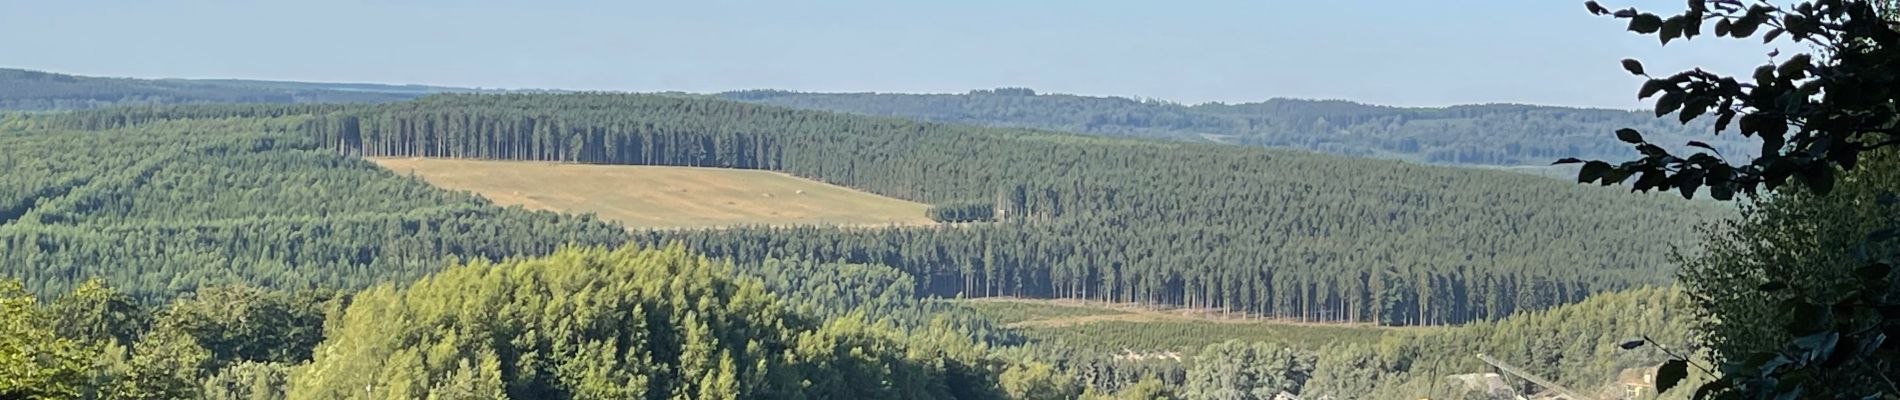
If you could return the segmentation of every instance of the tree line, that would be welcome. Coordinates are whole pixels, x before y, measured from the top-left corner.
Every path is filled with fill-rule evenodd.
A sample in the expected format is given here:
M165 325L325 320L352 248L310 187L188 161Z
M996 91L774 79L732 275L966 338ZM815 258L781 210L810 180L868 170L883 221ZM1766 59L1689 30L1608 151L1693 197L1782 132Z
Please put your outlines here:
M1527 176L1229 146L1114 140L1045 132L937 124L768 107L693 97L607 94L447 95L391 105L295 108L266 106L162 107L94 111L41 117L51 127L110 128L159 119L201 119L307 114L285 131L309 138L317 147L352 155L449 157L771 169L889 196L943 205L988 198L1003 222L965 226L866 230L809 227L642 233L632 239L644 243L684 242L696 250L746 263L790 256L814 260L890 265L913 275L919 294L948 297L1010 295L1217 307L1283 318L1436 325L1486 319L1573 302L1590 294L1667 281L1667 248L1691 231L1685 226L1726 213L1718 208L1575 186Z

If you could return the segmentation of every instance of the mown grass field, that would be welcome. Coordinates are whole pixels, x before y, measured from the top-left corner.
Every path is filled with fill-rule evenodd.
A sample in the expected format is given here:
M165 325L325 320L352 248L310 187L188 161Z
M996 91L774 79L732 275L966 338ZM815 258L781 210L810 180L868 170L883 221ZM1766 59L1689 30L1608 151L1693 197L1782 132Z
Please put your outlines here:
M1374 343L1393 329L1435 329L1431 328L1394 328L1360 324L1308 323L1250 318L1205 311L1152 309L1130 305L1065 300L991 299L957 300L962 305L1007 328L1013 329L1033 340L1058 342L1075 348L1119 354L1165 354L1171 352L1184 356L1190 356L1209 344L1233 340L1248 342L1281 342L1295 347L1315 349L1330 343L1343 342Z
M868 226L932 224L926 216L927 205L886 197L770 171L680 167L570 164L564 163L412 158L373 158L372 162L401 175L413 174L437 186L453 190L472 191L502 206L518 205L528 209L592 214L634 229L691 229L751 225L819 225Z

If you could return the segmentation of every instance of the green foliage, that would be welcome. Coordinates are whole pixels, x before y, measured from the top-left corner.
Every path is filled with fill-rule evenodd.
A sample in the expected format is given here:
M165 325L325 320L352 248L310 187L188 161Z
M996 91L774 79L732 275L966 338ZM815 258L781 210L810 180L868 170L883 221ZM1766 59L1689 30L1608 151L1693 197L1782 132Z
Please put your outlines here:
M91 279L74 288L71 292L56 299L50 306L50 313L55 316L54 329L63 337L84 343L99 343L107 345L130 347L148 327L150 314L130 297L108 286L101 279Z
M204 380L203 388L201 393L206 400L282 400L287 398L284 391L288 386L288 375L290 367L282 363L245 361L233 364Z
M1733 123L1742 136L1761 140L1758 158L1726 154L1701 141L1690 141L1687 146L1703 148L1688 156L1677 156L1626 128L1617 136L1634 145L1643 158L1615 165L1602 161L1589 161L1584 167L1578 181L1615 185L1634 177L1635 190L1679 191L1689 198L1701 187L1708 187L1713 198L1729 200L1737 193L1757 195L1761 189L1773 190L1792 180L1820 193L1827 193L1836 179L1837 167L1852 171L1862 153L1900 144L1894 101L1900 95L1893 66L1900 58L1893 47L1900 42L1900 31L1873 1L1829 0L1798 3L1788 9L1764 3L1745 6L1741 1L1690 2L1690 10L1667 19L1630 9L1613 12L1589 1L1591 12L1631 20L1629 29L1640 34L1657 34L1664 44L1677 37L1688 39L1700 35L1703 21L1715 21L1714 34L1739 39L1749 39L1759 27L1768 27L1762 41L1770 44L1777 38L1821 50L1818 55L1794 54L1777 64L1765 64L1755 71L1750 82L1697 69L1659 78L1643 73L1638 62L1627 60L1633 74L1647 78L1638 98L1657 96L1655 116L1675 114L1684 125L1706 114L1716 117L1713 133L1723 131ZM1580 163L1580 159L1568 158L1560 163Z
M1659 342L1682 343L1688 339L1697 320L1690 298L1675 288L1646 288L1630 291L1598 295L1584 301L1544 311L1520 314L1495 322L1474 323L1447 329L1394 331L1373 344L1344 342L1324 347L1318 353L1312 377L1302 388L1301 397L1330 396L1337 398L1439 398L1465 391L1445 383L1445 376L1494 371L1474 355L1485 354L1571 388L1592 393L1627 369L1653 369L1671 356L1655 346L1624 350L1621 343L1647 335ZM1516 388L1520 394L1542 390L1526 383ZM1614 392L1622 393L1622 387L1613 387Z
M626 239L623 230L594 220L497 208L474 196L441 191L415 179L396 176L363 161L346 159L318 149L307 139L268 132L302 124L295 118L257 118L151 122L136 127L99 131L35 131L0 137L0 191L0 274L22 280L32 292L49 297L96 277L133 298L162 299L200 287L241 281L276 288L354 288L384 281L417 277L458 256L490 258L549 252L562 243L615 243Z
M971 201L955 201L932 206L927 212L928 217L935 221L955 223L960 222L977 222L990 221L996 219L994 203Z
M1666 18L1632 9L1613 12L1593 1L1586 4L1592 13L1630 19L1630 31L1657 35L1662 42L1701 35L1703 21L1714 21L1714 35L1746 40L1762 29L1763 44L1782 39L1813 52L1793 54L1755 69L1751 83L1697 69L1662 78L1631 71L1648 79L1638 94L1642 98L1658 95L1654 112L1659 117L1675 113L1684 124L1706 114L1715 116L1717 131L1733 123L1743 136L1760 140L1761 153L1751 159L1732 160L1699 141L1689 145L1709 150L1681 158L1632 134L1640 159L1614 165L1603 161L1586 162L1578 181L1616 184L1635 177L1634 190L1678 190L1687 198L1705 185L1713 197L1728 201L1738 192L1766 203L1741 222L1711 235L1712 252L1685 276L1713 322L1706 329L1717 360L1713 366L1695 365L1720 377L1696 388L1695 398L1897 398L1900 392L1892 377L1900 349L1890 338L1900 330L1892 266L1896 264L1890 233L1897 227L1888 208L1895 189L1891 146L1900 145L1900 71L1892 67L1900 62L1900 11L1892 1L1816 0L1782 6L1734 1L1690 2L1688 11ZM1658 388L1675 388L1692 362L1681 354L1657 380ZM1856 184L1865 185L1840 203L1803 197L1827 195ZM1721 284L1756 283L1737 288Z
M0 398L31 400L69 399L78 397L87 378L84 348L77 342L57 336L51 323L54 318L39 308L33 296L25 291L17 281L0 279Z
M1772 198L1744 208L1743 217L1709 231L1705 253L1686 259L1682 281L1698 299L1697 306L1713 317L1703 327L1717 362L1746 363L1765 349L1777 349L1804 336L1801 330L1835 325L1878 327L1885 319L1840 308L1801 306L1805 304L1852 304L1871 292L1863 284L1868 260L1892 260L1900 256L1900 245L1868 240L1878 232L1900 225L1900 210L1879 200L1900 186L1900 157L1886 151L1862 159L1863 167L1843 175L1835 189L1826 196L1803 191L1783 191ZM1833 384L1805 389L1808 394L1826 397L1884 385L1877 377L1898 374L1890 358L1870 357L1864 359L1810 366L1811 373L1826 375ZM1840 337L1843 346L1854 346L1850 337ZM1882 280L1880 286L1892 285Z
M162 333L176 332L190 338L211 354L206 361L208 370L218 370L238 362L295 363L311 359L311 350L323 337L325 296L305 295L295 297L246 285L231 285L205 288L175 301L156 318L154 331Z
M1029 339L1061 344L1081 350L1110 354L1133 353L1162 358L1169 351L1187 356L1208 345L1230 340L1287 342L1303 348L1316 348L1333 343L1375 343L1388 330L1369 326L1350 326L1306 325L1281 321L1260 321L1256 322L1183 320L1127 321L1110 319L1085 323L1044 326L1027 326L1019 329L1020 335Z
M1135 384L1116 392L1111 396L1105 396L1093 393L1086 394L1080 398L1087 399L1147 400L1167 400L1177 398L1172 388L1157 379L1150 378L1142 380Z
M1035 400L1053 400L1072 399L1078 396L1080 390L1070 381L1068 377L1051 365L1040 363L1033 363L1012 366L1000 374L998 379L1003 390L1010 399Z
M513 398L993 398L996 384L982 379L997 368L964 338L960 349L935 345L847 317L821 327L789 312L755 280L727 280L728 269L675 248L658 251L569 249L538 259L517 259L494 264L479 260L425 278L407 287L377 286L358 294L345 311L336 332L321 344L312 363L293 372L290 398L484 398L498 389Z
M278 121L264 128L295 131L323 150L373 156L426 156L773 169L895 197L937 203L989 198L1006 223L875 230L802 227L648 232L632 239L648 245L677 242L757 271L757 263L790 255L816 260L889 265L912 276L917 293L927 296L1008 296L1071 298L1223 308L1286 319L1431 324L1484 320L1576 301L1590 294L1667 280L1664 251L1694 223L1723 214L1721 209L1569 186L1526 176L1224 146L1108 140L1034 131L977 128L765 107L699 98L631 95L444 95L382 106L207 106L116 109L44 116L34 121L49 128L122 130L235 121ZM362 209L407 205L418 222L375 221L352 241L286 246L223 235L212 238L247 244L199 262L258 258L229 278L174 274L177 286L218 279L272 281L273 285L354 287L384 279L401 279L432 270L443 253L482 258L544 253L558 242L609 243L625 239L588 221L442 206L459 199L415 200L412 196L346 196L331 206L291 207L278 221L297 221L346 207ZM244 219L215 207L124 199L98 217L29 204L20 208L83 223L174 215ZM95 265L68 248L100 253L101 239L63 242L50 253L16 252L35 261L73 257L71 264ZM260 206L290 200L270 197L230 198L232 182L206 180L204 197ZM355 181L357 164L297 153L336 166L338 176L288 188ZM22 271L34 286L60 287L67 276ZM388 179L389 190L405 193L414 180ZM288 161L257 162L296 176ZM302 225L272 224L251 229L286 230ZM309 142L285 140L274 142L309 150ZM328 199L347 188L300 198ZM80 172L35 179L81 179ZM212 176L246 178L238 170ZM479 236L470 231L522 233ZM216 168L221 158L198 162ZM1578 205L1560 213L1554 204Z
M1194 358L1182 389L1187 398L1217 400L1245 400L1272 399L1280 393L1299 394L1304 384L1311 377L1317 357L1312 353L1299 351L1278 343L1261 342L1249 343L1230 341L1208 346Z
M199 396L202 388L199 382L209 369L213 354L197 344L197 339L181 331L161 330L145 336L136 344L126 375L114 381L103 397L116 400L161 400L195 398Z
M1124 312L1100 306L1069 305L1047 302L1002 300L977 300L963 301L959 303L962 307L970 308L990 321L1001 324L1011 324L1020 322L1108 315L1124 314Z

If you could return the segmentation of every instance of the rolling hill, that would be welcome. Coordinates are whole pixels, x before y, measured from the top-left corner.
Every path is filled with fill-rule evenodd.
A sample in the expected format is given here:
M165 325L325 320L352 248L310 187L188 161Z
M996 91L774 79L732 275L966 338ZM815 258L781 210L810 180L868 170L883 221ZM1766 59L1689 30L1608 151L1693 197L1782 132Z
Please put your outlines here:
M1055 130L1094 134L1305 149L1333 154L1454 165L1546 165L1562 157L1605 158L1632 158L1636 153L1611 135L1617 128L1636 128L1661 146L1682 146L1689 140L1707 141L1731 156L1756 152L1737 136L1709 137L1712 127L1705 121L1684 125L1641 112L1509 104L1463 105L1439 108L1390 107L1335 100L1274 99L1252 103L1183 105L1166 101L1040 93L1021 87L952 94L857 93L811 93L765 90L717 93L718 98L772 105L963 124Z
M413 85L396 85L341 83L319 83L218 79L146 79L90 77L26 70L0 68L0 109L25 110L68 110L130 105L197 103L377 103L406 100L437 93L464 93L485 91L476 89Z
M1187 105L1155 100L1037 93L1030 89L1006 88L953 94L850 93L810 93L769 90L734 91L707 95L668 92L669 96L701 96L779 106L972 125L1053 130L1098 135L1303 149L1331 154L1452 165L1516 166L1544 165L1563 157L1619 159L1635 156L1634 151L1614 138L1611 131L1627 127L1637 128L1659 145L1678 148L1691 139L1705 141L1731 156L1754 154L1757 150L1735 136L1710 136L1706 121L1683 125L1634 111L1503 104L1465 105L1437 108L1392 107L1331 100L1274 99L1252 103ZM205 103L381 103L413 99L437 93L535 92L429 86L211 79L144 79L88 77L14 69L0 69L0 110L67 110L129 105Z

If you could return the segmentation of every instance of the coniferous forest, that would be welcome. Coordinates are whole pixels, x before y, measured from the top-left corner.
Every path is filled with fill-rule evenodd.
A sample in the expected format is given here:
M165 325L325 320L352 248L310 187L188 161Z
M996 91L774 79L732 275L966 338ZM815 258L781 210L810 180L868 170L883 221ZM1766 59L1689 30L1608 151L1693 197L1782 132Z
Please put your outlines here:
M1435 379L1410 358L1365 365L1362 346L1402 346L1448 370L1478 370L1469 357L1419 343L1496 340L1476 326L1422 336L1389 334L1380 342L1280 348L1271 343L1218 344L1188 363L1132 362L1025 338L940 299L998 296L1069 299L1220 309L1272 318L1395 325L1542 324L1513 314L1602 313L1622 306L1570 305L1595 295L1667 283L1670 247L1691 234L1681 228L1730 213L1721 207L1519 175L1234 146L1096 138L1055 132L951 125L778 108L694 97L608 94L446 95L387 105L214 105L146 106L6 117L3 125L9 171L6 181L5 274L23 284L13 291L18 337L60 344L66 353L43 362L57 374L33 377L60 396L166 398L508 397L787 398L1060 398L1160 390L1195 398L1235 383L1207 375L1214 360L1289 356L1284 379L1246 383L1253 391L1355 394L1448 389L1395 382ZM633 232L587 217L505 208L376 168L361 156L409 156L769 169L934 205L944 227L738 227L718 230ZM1497 355L1586 382L1658 357L1597 358L1611 343L1599 338ZM209 295L231 305L258 302L251 317L203 315ZM1393 384L1346 383L1353 374L1391 376ZM561 248L623 244L659 250ZM101 315L108 320L66 321L65 315ZM1592 330L1603 339L1632 332Z
M96 78L0 68L0 258L0 400L117 399L1692 399L1900 398L1900 293L1900 117L1896 117L1900 1L1810 0L1787 6L1699 0L1668 16L1586 2L1584 11L1661 42L1715 37L1785 45L1745 79L1698 68L1671 75L1622 59L1650 113L1501 104L1418 109L1290 99L1227 105L1042 94L1020 87L947 94L813 93L761 90L715 93L524 92L430 86L225 80ZM625 210L671 206L642 197L665 196L709 214L775 207L808 187L901 204L912 225L769 225L760 222L699 228L629 229ZM386 169L392 158L486 160L499 171L529 162L567 174L669 170L702 173L660 195L589 181L598 204L548 207L532 190L455 185L439 171ZM1576 175L1574 182L1490 168L1551 162Z
M856 93L812 93L766 90L718 93L717 98L773 105L953 123L1054 130L1104 135L1294 148L1333 154L1441 164L1524 166L1544 165L1561 157L1618 157L1626 154L1627 147L1602 131L1635 126L1672 147L1690 139L1704 141L1731 155L1751 154L1755 149L1735 136L1708 136L1712 126L1704 121L1684 125L1629 110L1587 109L1516 104L1484 104L1431 108L1379 106L1340 100L1275 99L1237 104L1211 103L1190 105L1154 100L1038 93L1028 88L1003 88L954 94Z
M1461 323L1574 302L1591 294L1667 282L1666 256L1696 222L1724 215L1722 208L1526 176L1228 146L1102 139L1048 132L947 125L794 110L686 97L594 94L586 95L450 95L382 106L191 106L104 110L36 117L22 122L64 129L123 129L261 118L276 122L292 155L326 151L349 156L414 156L771 169L891 196L950 207L989 203L994 221L969 226L883 229L755 228L634 233L631 240L652 245L680 242L697 251L743 264L787 256L893 266L912 276L918 293L938 297L1005 296L1090 299L1219 308L1298 320L1372 322L1394 325ZM488 257L577 239L587 243L611 243L619 233L585 221L545 220L560 235L535 235L539 243L440 243L482 228L445 226L418 250L394 249L349 260L306 260L296 252L265 250L290 266L396 264L404 252ZM365 278L335 276L306 283L360 287ZM67 219L39 216L42 227L68 225ZM391 186L420 189L416 182L387 178ZM42 278L76 283L85 275ZM1583 232L1626 232L1622 235L1587 235Z

